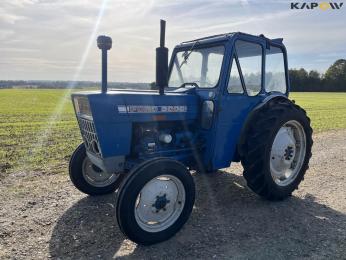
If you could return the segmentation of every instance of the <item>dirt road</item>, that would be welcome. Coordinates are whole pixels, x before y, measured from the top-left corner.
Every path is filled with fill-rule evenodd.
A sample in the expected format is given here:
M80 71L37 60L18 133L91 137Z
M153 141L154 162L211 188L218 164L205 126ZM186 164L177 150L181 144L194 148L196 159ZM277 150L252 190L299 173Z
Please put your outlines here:
M254 259L320 258L346 259L346 130L315 135L315 141L311 166L304 181L291 198L282 202L266 202L247 189L241 174L241 167L238 163L225 171L220 171L212 175L199 175L195 177L198 192L195 207L187 224L176 236L166 242L148 247L139 246L125 239L116 225L114 205L116 196L112 195L94 198L85 196L73 188L67 176L66 165L48 172L30 172L14 173L1 179L0 204L0 259L12 258L17 259L107 259L111 258L148 259L212 258L219 259L225 258Z

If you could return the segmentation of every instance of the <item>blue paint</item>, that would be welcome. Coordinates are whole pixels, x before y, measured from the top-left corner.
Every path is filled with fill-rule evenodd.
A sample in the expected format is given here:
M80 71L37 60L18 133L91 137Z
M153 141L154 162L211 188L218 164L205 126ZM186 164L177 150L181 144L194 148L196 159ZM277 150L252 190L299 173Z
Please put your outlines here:
M160 156L170 157L189 165L193 163L193 159L198 154L204 167L211 169L218 169L228 167L236 154L236 149L244 123L251 111L273 93L266 93L264 89L265 54L268 46L276 46L283 50L285 69L287 73L287 57L286 50L280 39L270 40L261 36L255 36L242 33L235 33L199 39L199 47L206 47L224 45L225 51L219 81L215 88L207 89L197 88L189 89L185 88L173 91L168 89L163 96L156 91L110 90L106 93L95 91L73 93L72 98L84 96L88 98L102 156L101 158L123 155L131 165L149 158ZM237 40L249 41L260 44L263 48L262 71L262 84L260 93L255 96L249 96L245 94L228 94L227 87L234 49L234 45ZM146 125L151 128L168 122L174 122L173 125L181 125L171 146L160 144L155 151L136 157L132 154L134 148L139 143L134 143L135 127ZM118 106L186 106L186 112L165 112L161 111L149 113L135 113L119 112ZM214 102L214 110L212 128L203 130L200 126L201 106L206 99ZM194 45L195 41L181 43L173 50L172 57L179 51L188 50ZM178 138L189 139L189 147L179 147ZM287 92L283 95L288 96L289 90L289 80L286 72ZM168 70L172 71L173 64L172 58ZM188 132L188 137L184 137L184 132ZM84 117L76 112L78 117Z

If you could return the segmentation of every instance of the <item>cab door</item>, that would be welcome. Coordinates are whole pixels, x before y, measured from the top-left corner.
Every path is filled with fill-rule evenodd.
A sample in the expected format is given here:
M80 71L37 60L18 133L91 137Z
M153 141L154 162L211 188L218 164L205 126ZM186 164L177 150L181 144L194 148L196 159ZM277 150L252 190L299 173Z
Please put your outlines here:
M223 90L220 94L214 130L214 145L212 163L212 169L218 169L228 167L233 158L240 133L243 125L250 111L263 99L265 95L263 91L264 51L264 43L243 39L238 39L234 43L228 70L228 78Z

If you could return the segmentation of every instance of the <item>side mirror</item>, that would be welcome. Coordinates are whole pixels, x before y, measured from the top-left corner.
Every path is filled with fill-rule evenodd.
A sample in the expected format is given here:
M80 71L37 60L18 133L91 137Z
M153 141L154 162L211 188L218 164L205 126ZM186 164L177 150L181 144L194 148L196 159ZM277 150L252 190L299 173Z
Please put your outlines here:
M212 125L213 120L214 108L214 102L210 100L205 100L202 105L201 118L201 125L203 129L210 129Z

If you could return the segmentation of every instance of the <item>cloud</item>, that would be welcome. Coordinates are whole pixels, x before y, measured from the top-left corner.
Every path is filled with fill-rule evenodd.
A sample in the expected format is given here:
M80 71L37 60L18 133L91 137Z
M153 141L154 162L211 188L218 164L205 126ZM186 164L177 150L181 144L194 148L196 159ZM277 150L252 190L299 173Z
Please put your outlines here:
M282 12L271 14L255 15L248 18L241 17L230 22L226 22L219 21L215 24L207 25L200 27L182 27L181 29L182 31L203 32L214 32L221 31L225 32L225 30L230 32L233 31L237 31L237 27L248 24L253 25L253 24L258 22L262 22L266 20L272 20L272 21L286 16L290 16L293 14L289 11L282 11Z
M12 35L13 33L14 35L14 31L6 29L0 29L0 41L6 40L7 38L8 37Z
M106 6L100 17L100 9L104 0L2 0L0 4L0 76L4 79L58 79L69 80L75 77L82 80L98 80L100 76L100 53L96 45L96 35L105 34L112 36L114 44L109 54L109 79L115 81L143 81L148 82L154 80L155 58L155 48L158 44L159 34L159 18L167 19L167 44L170 49L182 41L209 35L234 31L242 31L258 35L262 33L271 38L283 37L289 51L289 64L293 67L309 66L320 70L324 69L338 57L327 53L339 53L345 55L343 44L346 40L343 28L346 19L345 8L335 12L307 12L289 10L289 1L217 0L179 0L175 1L159 0L106 0Z
M24 20L26 17L19 15L8 13L7 13L5 9L1 8L0 9L0 24L10 24L12 25L16 23L17 21Z

